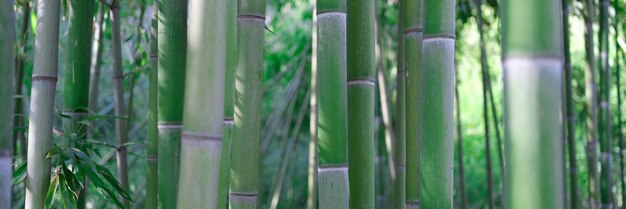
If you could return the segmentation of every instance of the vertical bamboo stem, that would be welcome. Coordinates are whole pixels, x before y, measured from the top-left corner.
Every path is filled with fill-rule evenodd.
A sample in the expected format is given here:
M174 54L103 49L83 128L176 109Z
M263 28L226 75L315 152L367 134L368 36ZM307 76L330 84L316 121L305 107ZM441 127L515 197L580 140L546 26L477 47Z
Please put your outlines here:
M2 0L0 3L0 30L4 31L0 36L0 64L0 82L3 86L0 89L0 123L3 124L0 128L0 209L11 209L11 202L12 186L11 181L13 168L12 165L13 161L12 156L12 141L13 127L12 123L13 117L13 102L12 98L14 94L14 73L15 25L15 19L13 7L14 0Z
M576 155L575 121L576 122L575 110L573 98L572 73L570 45L569 19L570 7L569 0L562 0L563 39L564 56L565 94L565 99L566 117L565 117L567 128L567 140L569 156L569 162L570 200L569 207L572 209L576 209L579 207L578 186L578 173Z
M505 113L505 136L507 164L507 173L505 197L506 201L505 208L513 209L530 208L546 208L563 209L565 204L562 179L564 175L563 164L562 134L561 117L563 105L562 92L563 60L560 4L559 0L530 0L524 1L508 0L503 2L502 11L503 50Z
M609 0L600 0L599 17L599 23L600 27L599 32L599 51L600 55L599 72L600 77L599 114L599 132L601 169L600 178L601 208L613 208L611 169L611 161L612 133L610 106L610 69L608 55L609 57L609 45L608 41L609 33L609 27L608 23L609 15L608 9L609 5Z
M158 10L157 12L158 5L156 1L155 1L153 9L153 15L151 25L150 52L149 61L150 61L148 98L148 137L147 160L146 186L145 209L158 209L158 126L158 56Z
M396 102L395 135L396 137L393 156L396 175L395 179L393 179L392 206L393 209L406 209L406 191L405 187L406 181L406 102L406 76L405 59L404 24L406 0L398 0L398 23L397 60L397 73Z

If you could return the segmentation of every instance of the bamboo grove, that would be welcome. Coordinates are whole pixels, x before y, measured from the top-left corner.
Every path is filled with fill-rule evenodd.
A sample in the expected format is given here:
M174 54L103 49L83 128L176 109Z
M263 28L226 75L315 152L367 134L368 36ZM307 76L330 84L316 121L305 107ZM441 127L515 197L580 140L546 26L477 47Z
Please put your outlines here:
M622 0L0 0L0 209L90 208L159 209L292 209L464 209L475 208L544 209L614 209L626 207L626 184L622 109L625 79L621 67L626 65L626 1Z

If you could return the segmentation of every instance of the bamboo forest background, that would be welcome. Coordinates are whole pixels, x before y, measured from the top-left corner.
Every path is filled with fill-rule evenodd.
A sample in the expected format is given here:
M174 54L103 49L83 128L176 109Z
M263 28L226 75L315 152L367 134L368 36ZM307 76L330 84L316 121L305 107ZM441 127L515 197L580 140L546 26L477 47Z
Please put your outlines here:
M314 44L315 0L267 0L262 82L260 194L260 208L307 208L309 198L315 198L309 191L311 130L310 102L316 96L311 86ZM503 208L502 152L504 148L502 61L499 0L456 0L456 70L457 106L454 119L459 122L454 145L454 208L488 208L491 200L494 208ZM149 98L150 47L152 39L151 26L155 9L153 0L125 0L119 2L124 96L128 110L128 196L132 201L131 208L144 208L146 200L146 181ZM397 0L376 0L376 68L381 72L377 83L385 88L376 88L375 129L375 147L376 152L375 173L376 208L391 208L393 193L392 172L390 172L391 144L394 139L397 93L397 44L399 17ZM586 19L599 20L598 2L593 0L574 0L570 2L569 31L572 73L572 88L575 111L575 160L578 170L578 200L583 208L589 208L589 179L587 163L587 119L588 111L586 89ZM34 61L34 50L37 22L37 0L17 0L15 4L17 52L16 57L18 79L22 83L17 88L16 115L24 115L24 120L15 120L15 153L12 208L24 208L24 180L26 149L23 137L27 131ZM114 70L113 38L109 6L97 0L93 8L95 14L103 13L103 22L94 17L94 29L102 26L101 57L92 67L99 66L100 71L96 99L97 108L86 122L93 125L92 160L114 174L117 170L116 156ZM62 123L69 116L62 114L65 79L73 79L65 73L68 53L69 0L62 0L61 12L59 54L59 78L55 97L54 131L55 143L65 135L72 134ZM625 76L625 71L617 70L616 65L626 66L626 56L615 57L617 51L625 52L626 1L616 0L609 7L609 50L612 79ZM625 120L618 114L611 114L613 139L611 147L614 205L624 208L621 159L622 124ZM85 208L117 208L117 203L100 189L90 185ZM618 106L618 95L624 96L623 88L616 87L626 85L626 78L611 83L610 93L611 113L618 113L625 105ZM488 102L489 136L491 140L490 151L485 148L485 125L483 93L483 82L490 86L492 102ZM49 199L48 205L54 208L69 207L67 192L59 187L59 194ZM593 37L597 44L599 25L596 20L593 24ZM595 5L590 19L586 10L589 2ZM481 46L483 39L485 60L481 61ZM567 185L566 192L571 188L570 179L566 178ZM487 69L488 79L483 79L483 69ZM482 5L480 14L476 8L478 4ZM596 61L599 53L594 45ZM488 175L494 180L488 183ZM479 31L479 24L484 25Z

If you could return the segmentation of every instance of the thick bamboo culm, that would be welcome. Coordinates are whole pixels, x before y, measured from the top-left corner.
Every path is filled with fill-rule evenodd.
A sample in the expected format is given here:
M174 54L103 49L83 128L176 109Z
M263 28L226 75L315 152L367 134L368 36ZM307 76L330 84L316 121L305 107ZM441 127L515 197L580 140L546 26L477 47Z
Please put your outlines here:
M0 124L5 124L0 127L0 209L10 209L11 205L12 183L11 184L13 159L12 150L13 129L11 125L13 120L13 102L14 88L13 90L14 68L15 20L15 15L13 9L13 0L0 0L0 30L4 31L0 36L0 64L0 83L7 84L0 89Z

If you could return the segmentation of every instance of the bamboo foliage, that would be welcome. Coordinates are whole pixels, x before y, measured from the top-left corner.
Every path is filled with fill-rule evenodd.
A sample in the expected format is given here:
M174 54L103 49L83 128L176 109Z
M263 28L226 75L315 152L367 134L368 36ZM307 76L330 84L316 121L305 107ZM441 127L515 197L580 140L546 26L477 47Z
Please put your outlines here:
M12 150L11 142L13 131L12 123L13 117L13 102L12 98L14 93L13 90L14 60L15 28L15 20L13 8L13 0L2 0L0 3L0 30L4 31L0 36L0 83L5 84L0 90L0 124L4 124L0 128L0 209L11 209L11 192L12 186L11 182L12 174Z
M159 0L158 17L159 22L158 31L158 48L159 52L158 81L158 152L159 156L158 165L158 178L163 180L159 181L158 198L160 208L175 208L177 204L176 202L178 185L181 143L181 134L183 114L183 107L185 87L185 81L187 34L187 11L188 7L187 0Z
M419 194L420 180L419 171L420 173L420 156L422 141L420 129L420 113L421 107L420 102L422 99L421 85L422 57L423 21L423 0L405 0L402 10L404 11L403 36L404 34L404 60L406 71L406 127L414 127L406 129L406 209L415 209L419 208L420 202Z
M561 121L562 107L562 61L563 51L561 39L561 3L556 0L530 0L524 1L508 0L502 2L503 50L505 113L505 136L507 152L507 170L508 176L505 188L506 208L514 209L529 208L546 208L563 209L565 204L562 178L564 177Z
M261 99L261 78L263 67L263 52L265 17L265 0L238 0L237 35L238 62L235 75L234 124L235 122L231 152L230 186L229 191L229 209L241 209L256 208L258 204L260 155L261 119L260 115Z
M419 104L422 109L420 117L420 129L422 142L419 165L419 176L420 182L419 186L420 208L426 209L445 208L452 208L452 194L453 142L454 124L453 120L454 88L454 63L455 41L455 0L424 0L424 29L422 70L419 74L422 78L420 93L424 96Z
M158 122L158 64L158 13L154 12L151 25L150 51L149 62L150 60L148 99L148 124L148 137L147 160L146 183L146 192L145 209L158 209L158 130L157 126ZM155 1L154 11L159 7Z
M323 209L332 208L338 208L345 209L349 208L348 158L346 137L348 136L347 127L346 75L346 2L342 0L317 0L317 7L317 45L317 93L318 115L317 123L318 137L319 167L318 166L319 208Z
M226 209L228 205L228 197L230 165L230 158L233 135L234 121L234 106L233 101L235 98L235 72L237 65L237 21L237 0L227 1L226 28L226 56L225 80L224 93L224 115L223 119L224 131L224 138L223 138L221 151L220 176L217 201L218 201L217 209Z
M194 0L190 1L188 49L186 85L182 140L179 189L178 195L177 208L202 208L213 209L218 207L218 189L220 173L220 163L223 134L223 128L225 84L224 77L226 66L226 31L227 5L226 1L218 0Z

